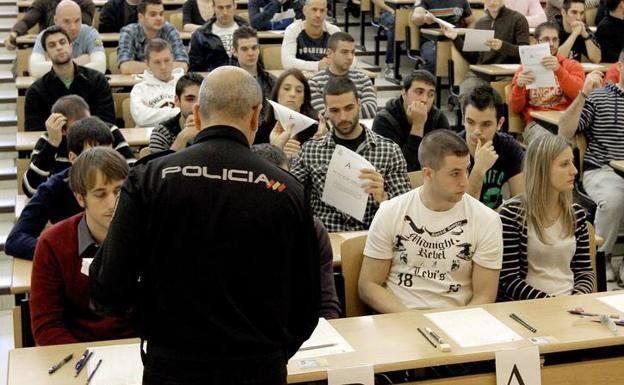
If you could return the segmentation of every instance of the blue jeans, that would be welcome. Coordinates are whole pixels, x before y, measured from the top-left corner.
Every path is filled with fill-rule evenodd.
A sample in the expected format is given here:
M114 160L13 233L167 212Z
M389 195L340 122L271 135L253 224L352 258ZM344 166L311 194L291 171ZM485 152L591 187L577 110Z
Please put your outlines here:
M394 63L394 54L395 32L395 19L394 14L386 11L382 11L379 20L379 24L386 29L387 44L386 55L386 63L390 64Z
M425 61L424 69L435 75L436 63L436 44L434 41L421 39L420 53L422 57Z

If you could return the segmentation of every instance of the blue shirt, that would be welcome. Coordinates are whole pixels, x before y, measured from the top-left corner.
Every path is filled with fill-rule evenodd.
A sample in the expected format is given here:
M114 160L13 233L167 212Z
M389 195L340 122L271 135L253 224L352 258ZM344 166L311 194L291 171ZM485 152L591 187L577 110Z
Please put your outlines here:
M100 35L96 29L88 25L82 24L79 32L75 40L72 41L72 56L75 58L84 54L90 54L94 52L104 52L103 44ZM45 51L41 42L43 31L37 35L35 44L32 52L45 55Z
M144 48L148 40L145 36L143 26L139 23L134 23L126 26L121 29L119 39L119 44L117 50L117 61L119 65L127 61L144 61ZM188 63L189 59L188 54L180 36L176 29L170 23L166 22L159 31L156 37L166 40L171 46L172 53L175 61Z

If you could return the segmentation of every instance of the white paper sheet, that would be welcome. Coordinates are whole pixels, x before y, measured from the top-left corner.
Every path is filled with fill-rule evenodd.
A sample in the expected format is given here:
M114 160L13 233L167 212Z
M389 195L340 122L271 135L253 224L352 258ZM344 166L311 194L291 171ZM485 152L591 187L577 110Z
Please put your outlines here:
M94 258L83 258L82 260L81 269L81 273L87 276L89 276L89 269L92 262Z
M467 348L492 344L509 342L523 340L520 336L485 310L482 308L465 309L424 314L425 316L438 326L442 331L461 347Z
M292 110L284 106L273 101L269 100L269 102L273 108L275 114L277 119L285 130L289 125L294 124L292 131L292 136L294 136L312 125L317 123L317 121L306 116L298 112Z
M88 374L91 374L100 359L102 359L102 363L93 377L90 383L92 385L141 385L142 381L143 365L140 356L140 349L139 344L129 344L125 345L117 345L98 347L88 347L89 351L94 353L87 364Z
M554 72L545 68L541 63L541 61L544 57L551 56L549 44L545 43L543 44L537 44L533 45L519 46L519 51L522 64L525 70L531 70L535 76L535 81L525 87L528 89L532 89L546 87L554 87L558 85L555 79Z
M494 30L467 29L465 34L464 41L463 51L468 52L487 52L492 49L485 44L486 41L494 38Z
M328 167L322 198L322 201L328 204L360 221L363 220L369 196L362 187L366 180L359 179L360 170L364 168L375 169L375 167L362 156L341 145L336 146Z
M350 345L324 318L320 318L317 326L308 340L303 343L299 350L289 361L294 361L316 357L350 352L354 351Z
M534 346L526 348L500 351L495 352L495 359L497 384L516 384L541 385L540 360L539 351L537 346Z
M616 295L601 297L596 299L608 305L622 313L624 313L624 294L618 294L620 295Z
M441 19L434 16L434 15L427 11L427 13L431 15L436 23L438 23L442 28L442 26L446 27L450 29L454 29L455 27L454 25Z
M327 371L328 379L328 385L350 385L354 384L363 385L375 385L374 376L374 369L372 365L366 365L368 366L353 367L330 369Z

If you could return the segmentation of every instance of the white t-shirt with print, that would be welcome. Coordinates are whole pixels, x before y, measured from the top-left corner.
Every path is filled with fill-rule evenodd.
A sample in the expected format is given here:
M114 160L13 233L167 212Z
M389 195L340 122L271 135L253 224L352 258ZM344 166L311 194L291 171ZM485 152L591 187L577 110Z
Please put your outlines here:
M501 269L503 248L501 221L497 213L467 194L452 209L442 212L431 211L423 204L420 197L422 186L407 193L382 203L372 222L364 251L365 256L377 259L392 259L392 264L386 283L389 289L410 309L426 309L464 306L472 299L472 263L491 269Z
M231 56L232 52L233 40L233 34L238 28L238 24L234 22L231 26L227 27L221 27L216 24L218 23L213 23L212 28L212 32L220 38L227 54Z

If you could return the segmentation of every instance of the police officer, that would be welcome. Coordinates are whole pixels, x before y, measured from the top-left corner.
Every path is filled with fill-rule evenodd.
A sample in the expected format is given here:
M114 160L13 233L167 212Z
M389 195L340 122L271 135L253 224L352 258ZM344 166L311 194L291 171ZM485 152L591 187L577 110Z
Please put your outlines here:
M312 216L301 185L292 176L254 154L249 147L255 138L262 101L261 90L253 77L239 67L223 66L211 72L201 85L199 103L194 108L195 123L202 128L193 145L182 151L153 158L134 167L122 189L109 232L90 269L92 305L103 311L122 313L132 309L137 312L140 332L147 345L142 351L144 363L143 384L286 384L286 361L310 335L317 323L319 303L319 257Z

